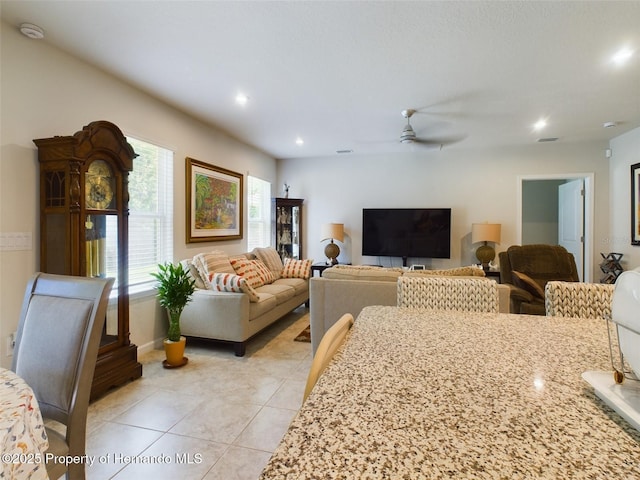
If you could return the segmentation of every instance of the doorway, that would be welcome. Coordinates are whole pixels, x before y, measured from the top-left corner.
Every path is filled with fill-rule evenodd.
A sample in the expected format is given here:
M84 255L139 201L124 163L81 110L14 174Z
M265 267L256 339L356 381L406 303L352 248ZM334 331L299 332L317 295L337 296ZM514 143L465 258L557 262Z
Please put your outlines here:
M532 175L518 177L516 236L518 244L546 243L561 244L559 229L566 229L566 221L575 213L569 211L567 207L560 207L559 194L559 186L579 179L584 186L584 201L580 203L583 209L583 239L582 258L576 258L576 265L582 264L580 278L586 282L591 282L593 277L593 240L594 191L593 193L594 178L593 174L578 174ZM575 202L569 208L575 208ZM575 256L580 254L576 251Z

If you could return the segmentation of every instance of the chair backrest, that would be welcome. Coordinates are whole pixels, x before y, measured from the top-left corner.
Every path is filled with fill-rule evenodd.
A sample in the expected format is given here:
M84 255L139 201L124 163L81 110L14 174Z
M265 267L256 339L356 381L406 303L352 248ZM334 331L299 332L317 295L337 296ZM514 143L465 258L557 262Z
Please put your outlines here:
M28 283L23 302L17 333L12 368L33 389L44 418L49 418L67 425L66 439L72 455L77 447L84 450L86 419L90 393L109 296L114 279L93 279L81 277L36 273Z
M543 291L547 281L579 281L579 277L574 256L560 245L532 244L528 245L512 245L506 251L499 253L501 283L512 284L512 272L516 271L527 275L537 282Z
M342 344L354 321L352 314L344 314L336 323L329 328L322 338L314 356L307 380L303 398L303 402L306 400L318 379L331 360L338 349Z
M582 318L590 318L611 320L613 293L616 286L609 284L553 281L548 281L545 288L545 310L547 316Z
M490 279L480 278L432 277L403 277L398 278L397 287L397 303L399 307L435 310L450 310L470 312L478 312L499 313L499 301L498 286L496 282Z

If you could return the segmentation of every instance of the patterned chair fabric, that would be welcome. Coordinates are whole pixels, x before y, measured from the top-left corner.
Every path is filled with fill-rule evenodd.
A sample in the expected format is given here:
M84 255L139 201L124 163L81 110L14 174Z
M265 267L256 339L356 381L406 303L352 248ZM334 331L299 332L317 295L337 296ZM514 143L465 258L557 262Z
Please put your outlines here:
M479 312L498 313L499 309L498 284L491 280L480 278L475 279L467 278L425 277L399 277L397 284L397 303L399 307L416 308L434 310L452 310L470 312Z
M551 281L546 283L545 292L545 308L547 316L605 319L610 321L613 295L615 286L611 284L605 284L555 281Z

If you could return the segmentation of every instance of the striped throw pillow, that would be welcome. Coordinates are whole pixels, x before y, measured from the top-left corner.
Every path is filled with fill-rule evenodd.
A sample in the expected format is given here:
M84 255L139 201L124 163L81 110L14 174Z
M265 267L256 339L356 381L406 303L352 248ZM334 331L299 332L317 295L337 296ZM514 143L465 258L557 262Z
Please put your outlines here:
M286 259L284 264L284 268L282 274L282 278L295 278L308 279L310 276L312 261L311 259L302 260Z
M221 251L213 251L211 252L198 254L194 256L192 262L199 274L206 285L210 274L215 273L229 273L234 274L235 272L229 261L227 254Z
M255 260L250 260L252 263L257 273L261 279L263 285L272 283L275 279L274 275L262 261L257 259Z
M273 274L275 280L281 277L282 271L284 266L280 257L276 250L272 247L267 247L265 248L255 248L253 251L257 258L262 261Z
M248 295L250 302L259 302L259 297L256 291L248 284L246 279L238 275L225 273L212 273L209 277L210 289L216 291L238 293L244 293Z
M251 260L250 260L243 256L230 257L230 262L236 274L245 278L248 284L253 288L257 288L265 284L263 281Z

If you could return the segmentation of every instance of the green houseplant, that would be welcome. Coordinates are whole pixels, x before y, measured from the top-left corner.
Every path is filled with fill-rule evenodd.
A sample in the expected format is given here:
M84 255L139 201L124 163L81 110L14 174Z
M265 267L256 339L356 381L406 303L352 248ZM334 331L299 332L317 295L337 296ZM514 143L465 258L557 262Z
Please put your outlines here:
M188 271L184 270L181 264L175 264L169 262L157 265L159 271L151 274L158 282L156 288L160 306L166 309L169 319L169 326L165 343L165 350L167 354L167 366L181 366L185 364L184 349L186 339L180 335L180 317L184 308L191 299L195 289L195 280L190 276ZM179 350L170 358L169 348Z

